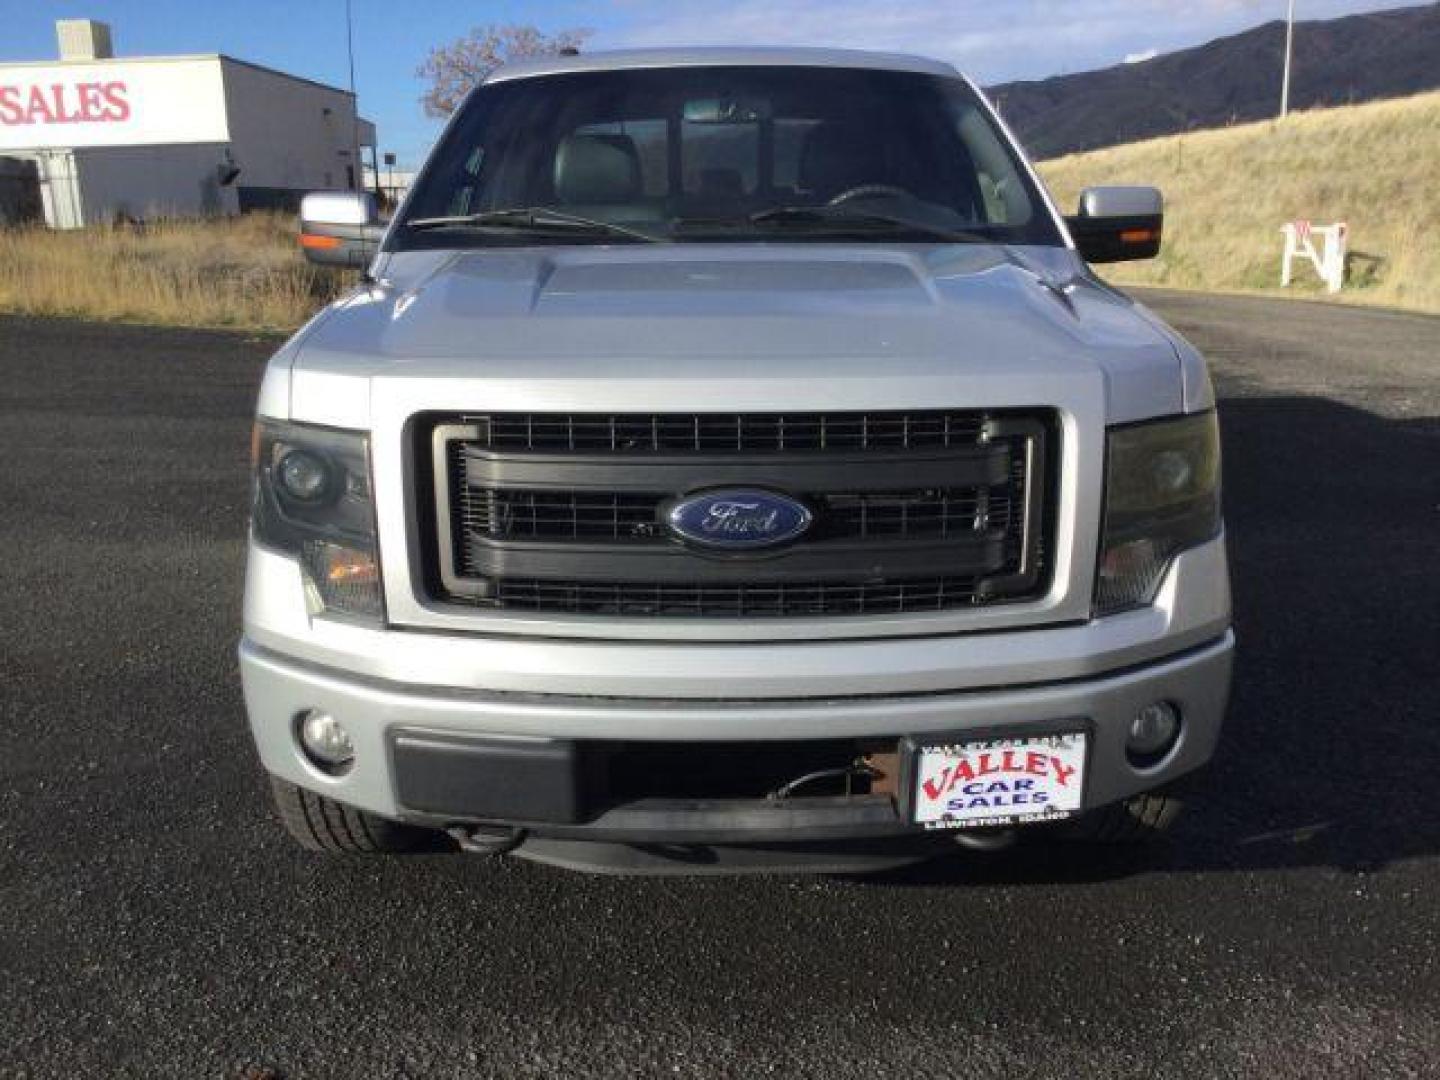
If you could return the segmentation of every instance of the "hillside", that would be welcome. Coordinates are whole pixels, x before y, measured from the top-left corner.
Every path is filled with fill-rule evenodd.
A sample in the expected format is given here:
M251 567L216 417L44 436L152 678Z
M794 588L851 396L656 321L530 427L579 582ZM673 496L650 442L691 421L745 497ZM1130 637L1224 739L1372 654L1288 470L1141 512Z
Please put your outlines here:
M1352 261L1352 284L1339 296L1343 300L1440 312L1440 229L1436 226L1435 203L1440 177L1440 92L1404 99L1295 114L1283 122L1271 121L1151 140L1040 163L1039 169L1064 210L1073 209L1082 186L1111 183L1153 183L1164 190L1167 214L1164 246L1158 260L1100 268L1105 277L1122 284L1152 284L1216 290L1277 289L1283 222L1304 216L1318 224L1345 219L1351 226L1351 252L1380 257L1377 265L1362 259ZM1308 266L1298 272L1296 294L1324 295Z
M1203 128L1274 117L1278 109L1284 40L1284 22L1276 21L1201 46L1107 69L992 87L987 90L1030 153L1039 159ZM1297 109L1366 102L1440 88L1440 2L1421 6L1296 24L1291 103Z

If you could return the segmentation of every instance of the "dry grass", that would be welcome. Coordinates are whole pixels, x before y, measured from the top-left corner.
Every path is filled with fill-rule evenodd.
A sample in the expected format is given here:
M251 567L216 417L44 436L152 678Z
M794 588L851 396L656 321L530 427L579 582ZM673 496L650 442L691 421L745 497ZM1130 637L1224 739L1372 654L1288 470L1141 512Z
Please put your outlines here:
M309 265L298 250L294 218L277 214L253 214L230 219L152 222L140 227L101 227L62 232L33 227L0 231L0 310L30 314L177 325L292 330L338 291L342 276Z
M1352 253L1378 257L1378 263L1354 259L1350 279L1338 300L1440 312L1440 230L1436 224L1436 199L1440 194L1440 92L1403 99L1294 114L1284 122L1264 122L1152 140L1042 162L1039 168L1063 208L1073 207L1083 185L1113 183L1149 183L1163 188L1167 204L1166 236L1161 256L1153 261L1100 268L1106 277L1123 284L1148 284L1221 291L1278 291L1284 221L1305 217L1318 224L1347 220ZM1323 288L1308 267L1298 265L1293 295L1324 296Z

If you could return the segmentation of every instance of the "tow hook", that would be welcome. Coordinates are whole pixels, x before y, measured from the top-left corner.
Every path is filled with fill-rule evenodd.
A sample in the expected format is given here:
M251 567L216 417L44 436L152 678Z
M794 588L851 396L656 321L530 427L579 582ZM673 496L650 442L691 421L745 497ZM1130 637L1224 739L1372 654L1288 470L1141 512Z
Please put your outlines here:
M491 857L498 857L508 854L523 844L528 835L526 829L515 827L508 828L455 825L445 830L463 852Z
M862 759L846 766L810 772L792 780L767 794L766 799L771 802L779 802L787 799L797 790L814 782L826 779L843 779L845 783L845 793L848 797L851 793L851 782L856 776L873 780L882 778L885 774Z

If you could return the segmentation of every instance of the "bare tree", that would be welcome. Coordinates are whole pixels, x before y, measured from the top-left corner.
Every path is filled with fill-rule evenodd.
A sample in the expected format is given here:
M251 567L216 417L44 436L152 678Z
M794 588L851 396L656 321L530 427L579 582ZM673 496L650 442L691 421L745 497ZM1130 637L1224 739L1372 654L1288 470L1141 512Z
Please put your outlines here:
M430 83L421 100L427 115L444 118L453 112L468 91L492 71L507 62L523 58L554 55L570 49L577 50L594 31L574 27L548 35L532 25L505 24L481 26L449 44L434 48L416 73Z

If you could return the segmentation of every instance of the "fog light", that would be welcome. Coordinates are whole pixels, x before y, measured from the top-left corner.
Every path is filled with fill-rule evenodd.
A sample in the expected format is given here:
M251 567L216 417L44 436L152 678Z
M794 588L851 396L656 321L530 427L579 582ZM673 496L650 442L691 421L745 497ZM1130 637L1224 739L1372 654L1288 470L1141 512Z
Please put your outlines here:
M1180 717L1178 709L1169 702L1156 702L1142 708L1131 721L1126 746L1127 752L1133 763L1149 764L1160 758L1172 748L1180 732Z
M299 725L299 737L302 747L315 765L328 772L338 772L348 766L355 756L354 745L348 733L338 720L326 713L315 710L311 710L302 715Z

